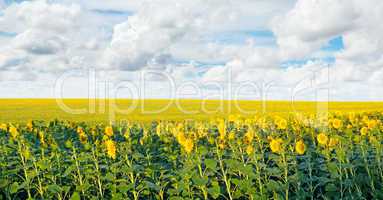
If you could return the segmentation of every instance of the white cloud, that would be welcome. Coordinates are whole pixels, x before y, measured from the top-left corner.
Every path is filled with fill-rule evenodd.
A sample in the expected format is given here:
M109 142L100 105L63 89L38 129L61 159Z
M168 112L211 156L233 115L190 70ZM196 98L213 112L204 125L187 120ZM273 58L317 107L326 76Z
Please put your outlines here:
M71 30L76 27L76 23L82 9L77 5L74 4L68 5L59 4L55 3L51 4L44 0L38 0L40 1L28 2L28 1L16 4L12 4L4 10L4 14L0 19L2 26L0 26L1 29L5 29L11 32L17 32L21 31L26 28L32 28L48 30L58 32L66 32Z
M30 29L16 36L13 41L13 44L16 49L24 50L32 54L55 54L59 53L63 51L67 48L68 39L56 34L46 34L46 32L38 29Z
M40 73L57 73L77 67L84 67L78 64L90 66L94 65L95 60L94 57L99 47L104 43L100 40L96 46L95 42L99 37L99 33L93 34L98 31L94 24L86 22L87 13L79 5L73 4L50 3L47 1L39 1L25 2L12 4L4 10L4 15L0 17L0 21L5 23L0 23L0 31L13 32L17 33L15 37L9 37L7 44L0 46L0 68L3 69L1 73L7 73L3 70L12 69L18 69L21 74L29 72ZM78 63L79 56L81 60L87 60L87 63Z
M344 49L334 54L335 62L330 71L332 79L331 80L340 85L347 81L355 83L355 85L378 79L375 73L383 68L383 40L381 36L383 33L383 25L379 22L383 17L383 2L378 0L365 1L351 0L353 1L343 0L299 0L296 4L294 8L284 15L275 18L272 24L272 28L277 38L277 43L283 59L308 58L314 54L317 54L318 50L331 39L338 36L342 36L344 45Z
M100 77L114 81L126 80L137 83L141 70L150 70L169 74L178 84L188 80L200 85L209 82L225 83L232 81L236 84L250 80L258 84L271 83L275 85L272 96L276 98L289 98L289 91L277 92L282 88L303 87L311 87L310 78L314 71L318 73L315 81L324 82L329 78L334 98L351 98L354 92L349 87L366 90L363 94L371 98L379 98L373 91L380 91L377 85L382 83L383 49L383 26L381 22L383 15L383 1L379 0L362 1L358 0L259 0L255 1L249 0L214 0L210 1L196 0L159 0L143 1L139 0L127 1L111 0L107 2L99 0L82 0L78 1L68 0L56 1L38 0L11 4L1 9L0 22L0 80L27 80L50 81L69 69L94 67L99 70L107 70ZM343 37L344 49L336 52L325 51L320 49L332 39L339 36ZM153 92L161 93L160 88L166 88L166 77L151 76L147 79L153 81ZM279 65L294 59L314 60L285 68ZM316 58L334 58L335 62L329 66L327 62L315 61ZM257 37L257 31L273 32L264 38ZM74 91L73 96L82 95L82 92ZM10 33L5 37L1 32ZM82 84L87 80L82 80L78 82Z
M94 0L88 1L90 0L64 0L64 2L71 3L75 3L79 4L88 9L93 10L99 10L120 11L134 11L139 9L143 3L147 2L146 1L140 0L131 0L127 1L115 0L109 0L106 2L103 0Z
M172 46L189 36L194 37L203 31L207 31L215 25L231 20L232 16L230 6L218 1L204 2L206 1L188 1L184 0L180 1L173 1L153 1L142 6L135 15L129 17L127 21L116 25L114 28L113 37L109 47L105 53L106 65L127 70L136 70L146 66L151 59L157 60L165 56L171 57L169 50Z
M295 5L295 7L287 13L274 19L271 25L272 29L276 35L278 44L281 49L283 55L287 58L301 58L318 49L328 42L328 40L334 37L342 34L349 30L353 29L357 20L359 15L352 1L346 0L299 0Z
M344 48L345 49L335 54L336 60L335 67L338 68L337 74L340 78L349 79L354 81L357 80L361 82L373 81L374 80L379 81L376 77L375 73L379 73L383 66L383 38L381 37L383 34L383 24L380 22L383 17L383 2L381 1L373 0L368 2L355 1L355 6L358 10L360 16L358 19L357 24L354 28L343 35L344 44Z

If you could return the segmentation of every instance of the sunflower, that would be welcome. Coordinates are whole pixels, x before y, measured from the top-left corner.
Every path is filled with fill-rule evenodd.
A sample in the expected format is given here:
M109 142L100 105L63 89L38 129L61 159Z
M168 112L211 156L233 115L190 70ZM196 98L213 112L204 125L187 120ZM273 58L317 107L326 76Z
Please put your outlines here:
M130 138L130 128L127 128L123 135L126 140L129 140Z
M254 150L253 146L249 145L248 145L246 149L246 153L249 155L251 155L254 151Z
M157 125L156 129L156 133L159 137L161 135L163 127L163 124L161 122Z
M245 144L249 144L253 141L254 137L254 132L252 128L249 128L244 136L244 142Z
M363 122L367 123L369 120L368 116L366 115L364 115L362 119Z
M0 125L0 130L7 131L8 127L8 125L4 123Z
M364 127L360 129L360 132L362 136L363 136L367 135L368 131L368 128L366 127Z
M229 141L230 140L234 140L235 138L235 132L233 131L231 131L228 136Z
M201 138L206 137L208 132L206 128L201 124L200 123L197 127L197 132L198 138Z
M341 120L337 119L333 119L332 122L332 126L336 129L340 129L342 127L343 123Z
M270 143L270 147L271 151L275 153L279 153L282 152L282 141L283 143L282 139L278 138L279 139L272 139Z
M279 119L277 123L277 128L281 130L285 130L287 127L287 121L284 119Z
M86 134L84 133L86 132L83 132L79 133L79 138L81 143L84 144L86 143L88 138Z
M110 158L115 159L116 157L116 148L115 143L111 140L106 140L105 142L107 154Z
M12 125L9 129L9 131L11 135L12 138L15 139L16 139L19 134L18 130L16 130L18 129L13 126Z
M82 127L78 127L76 131L79 135L81 132L85 132L84 131Z
M231 115L233 114L229 115L228 120L229 122L233 122L237 121L238 117L235 115Z
M328 141L328 136L326 135L327 134L321 133L317 135L317 139L318 143L322 145L326 145Z
M348 116L348 117L350 121L354 121L355 120L355 116L356 116L354 112L350 112Z
M113 136L113 128L111 126L107 126L106 128L105 126L105 132L104 130L105 135L109 136L109 137Z
M220 149L224 149L225 147L225 143L222 141L221 141L218 146Z
M220 122L218 126L219 136L222 141L225 137L226 133L226 126L224 121L223 120L221 121Z
M331 137L329 140L328 146L331 147L335 147L339 142L340 141L336 138Z
M375 120L369 120L367 123L367 125L368 129L372 129L376 127L377 123L377 121Z
M304 140L300 140L296 143L295 148L296 152L300 155L303 155L305 153L306 147L304 142L302 141Z
M186 139L184 146L186 152L189 154L193 151L194 145L194 143L192 139L188 138L189 139Z
M179 132L177 135L177 139L179 143L183 146L185 143L186 145L186 138L184 132Z
M26 124L27 130L32 131L33 129L33 123L30 119L30 121L28 121L27 126Z
M45 143L45 136L43 135L45 135L43 131L40 131L38 134L39 140L40 138L40 142L43 146Z

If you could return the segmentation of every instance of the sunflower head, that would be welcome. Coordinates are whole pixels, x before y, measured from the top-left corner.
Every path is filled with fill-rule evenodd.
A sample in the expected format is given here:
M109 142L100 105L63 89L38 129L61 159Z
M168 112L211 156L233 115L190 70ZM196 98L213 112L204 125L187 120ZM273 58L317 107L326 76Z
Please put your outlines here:
M107 154L110 158L115 159L116 157L116 148L115 143L111 140L106 140L105 143Z
M285 130L287 127L287 121L284 119L279 119L277 123L277 128L281 130Z
M8 127L8 125L4 123L3 122L0 126L0 130L7 131Z
M177 138L178 142L182 145L185 145L186 143L186 137L184 133L185 132L180 132L177 134Z
M224 139L226 134L226 126L224 121L222 119L218 125L218 128L220 139Z
M235 132L233 131L231 131L228 136L229 141L230 140L234 140L235 138Z
M254 150L253 146L249 145L246 147L246 153L249 155L253 154Z
M81 132L79 135L80 142L83 144L85 144L86 143L88 138L85 132Z
M282 148L282 141L283 143L282 139L278 138L279 139L272 139L270 143L270 148L272 152L277 153L281 153L283 149Z
M81 132L85 132L84 131L82 127L78 127L76 131L78 134L83 133Z
M28 121L27 126L26 124L27 130L32 131L33 129L33 123L30 119L30 121Z
M113 128L111 126L107 126L106 128L105 126L105 132L104 130L105 135L109 136L109 137L113 136L114 132L113 133Z
M364 127L360 129L360 133L363 137L364 136L368 134L368 128L366 127Z
M368 129L372 129L376 127L377 123L377 121L375 120L368 120L367 125Z
M192 152L194 147L194 143L192 139L189 138L185 140L185 144L184 145L185 151L189 154Z
M321 133L317 135L317 139L318 143L322 145L326 145L328 141L328 137L325 133Z
M329 140L329 144L328 142L329 147L335 147L339 142L340 141L336 138L331 137Z
M252 128L249 128L244 136L244 143L249 144L253 141L254 137L254 132Z
M11 135L12 138L15 139L18 137L19 133L16 127L12 126L9 128L9 131Z
M340 129L342 127L343 123L340 119L333 119L332 122L332 126L336 129Z
M300 140L296 143L295 148L296 152L300 155L303 155L305 153L306 149L305 142L304 144L303 140Z

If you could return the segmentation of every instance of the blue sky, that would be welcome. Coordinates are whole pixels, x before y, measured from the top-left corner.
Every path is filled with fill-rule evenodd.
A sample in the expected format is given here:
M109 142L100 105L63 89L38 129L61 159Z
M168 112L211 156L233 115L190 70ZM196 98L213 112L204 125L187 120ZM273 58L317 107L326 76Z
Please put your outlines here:
M260 85L267 81L289 90L296 86L313 71L330 70L327 76L317 82L332 80L328 83L333 99L350 100L359 98L357 94L352 94L341 85L354 84L355 89L363 87L371 88L362 99L371 100L381 98L378 94L383 61L382 25L379 23L383 9L382 1L375 0L369 4L354 0L347 3L343 1L288 0L252 1L214 0L208 3L201 0L192 1L188 0L172 0L142 1L134 0L126 2L115 0L106 2L101 0L87 1L83 0L25 1L0 0L0 85L11 87L10 81L15 83L14 93L7 93L6 97L31 96L54 96L54 83L66 72L77 69L96 69L98 77L114 84L126 79L138 85L139 74L145 71L156 71L173 80L179 85L188 80L199 85L214 82L224 85L231 81L237 85L248 80ZM48 87L40 94L26 92L15 85L33 83L27 81L39 82ZM82 96L83 92L75 86L65 93L71 96ZM150 81L167 88L166 81L154 77ZM292 94L276 94L269 95L276 99L288 99ZM83 77L79 82L87 83L87 77ZM231 74L230 80L226 79L228 70ZM41 85L35 85L37 91ZM377 12L369 12L372 8ZM325 9L327 14L323 15Z

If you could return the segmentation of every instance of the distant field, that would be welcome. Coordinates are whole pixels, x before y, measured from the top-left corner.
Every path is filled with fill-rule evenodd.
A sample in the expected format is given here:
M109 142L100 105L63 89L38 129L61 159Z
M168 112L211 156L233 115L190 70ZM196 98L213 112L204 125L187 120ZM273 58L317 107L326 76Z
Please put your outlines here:
M314 112L318 110L345 111L383 110L383 102L332 102L328 103L318 102L265 101L267 102L255 101L226 101L210 100L206 101L196 100L136 100L120 99L115 101L99 99L94 101L90 101L86 99L68 99L62 100L63 105L70 109L66 111L58 105L55 99L0 99L0 122L25 122L32 119L37 120L51 120L55 119L90 122L107 122L111 119L120 120L150 121L155 120L172 120L195 119L204 119L231 114L253 115L255 113L280 113L280 115L284 115L289 112ZM75 109L75 113L71 112ZM130 110L126 109L133 108Z

